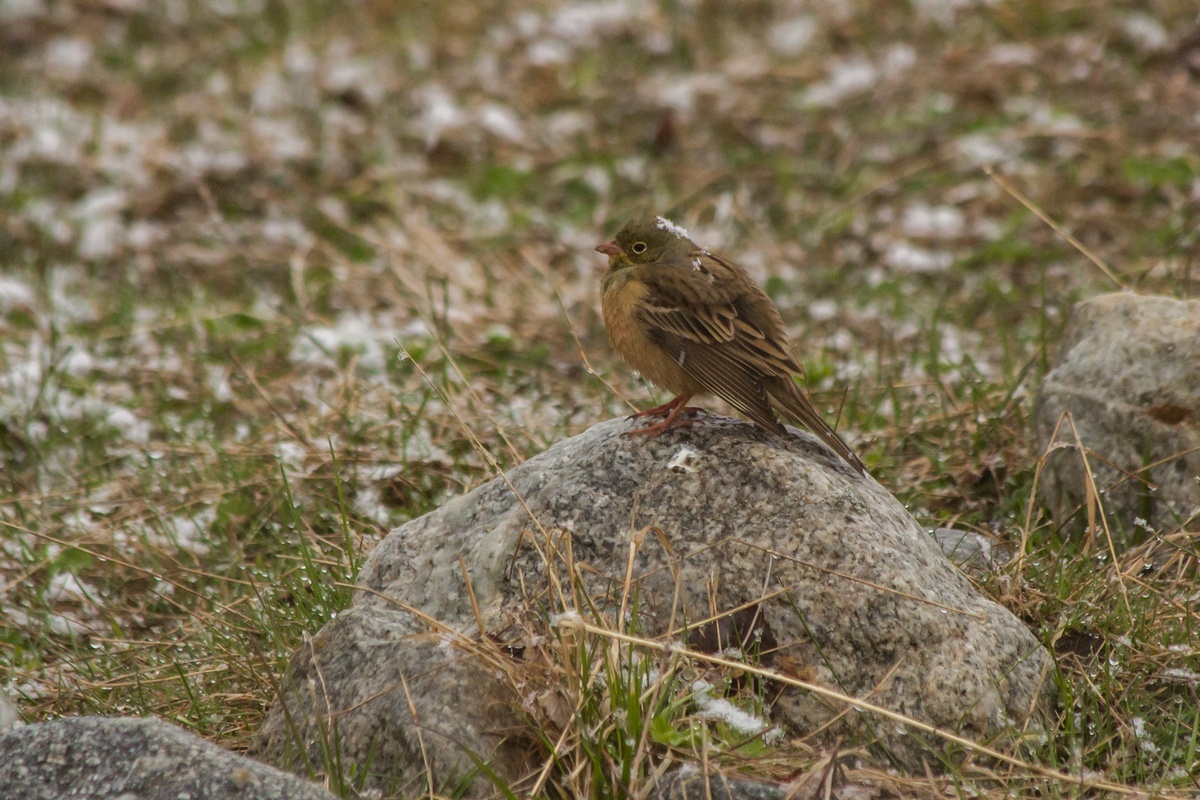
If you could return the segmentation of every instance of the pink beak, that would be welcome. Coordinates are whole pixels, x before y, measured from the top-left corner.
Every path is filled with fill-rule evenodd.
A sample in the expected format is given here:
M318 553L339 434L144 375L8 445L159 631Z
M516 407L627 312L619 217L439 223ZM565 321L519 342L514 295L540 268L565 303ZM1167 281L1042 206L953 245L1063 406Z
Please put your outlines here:
M610 256L615 256L621 254L623 251L614 240L596 246L595 250L600 253Z

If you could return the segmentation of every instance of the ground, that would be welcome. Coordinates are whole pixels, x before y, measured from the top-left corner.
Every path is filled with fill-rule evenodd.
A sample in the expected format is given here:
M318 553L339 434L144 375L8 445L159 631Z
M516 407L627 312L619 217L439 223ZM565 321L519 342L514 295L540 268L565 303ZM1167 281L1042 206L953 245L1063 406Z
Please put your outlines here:
M816 404L923 523L982 531L1023 554L979 585L1027 621L1059 658L1064 698L1058 735L1020 755L1027 764L1167 794L1197 790L1200 669L1190 572L1140 573L1140 562L1052 526L1038 500L1031 400L1075 300L1122 288L1193 297L1200 209L1200 21L1191 0L1114 4L1083 0L707 1L356 3L262 0L3 0L0 4L0 601L0 683L30 721L66 714L156 714L233 748L246 745L292 648L347 603L362 555L389 530L515 463L599 421L666 399L640 383L608 348L598 312L599 244L640 208L669 216L702 244L743 264L780 306ZM958 791L1072 794L1015 767L1000 780L967 770Z

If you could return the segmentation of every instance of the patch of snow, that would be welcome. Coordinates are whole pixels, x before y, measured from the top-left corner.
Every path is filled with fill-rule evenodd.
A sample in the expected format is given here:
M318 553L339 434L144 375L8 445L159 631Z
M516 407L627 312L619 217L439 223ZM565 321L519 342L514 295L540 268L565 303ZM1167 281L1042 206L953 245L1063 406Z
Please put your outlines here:
M78 579L76 575L64 572L56 574L49 582L43 596L47 600L54 602L82 602L99 596L95 587Z
M207 535L216 519L216 509L208 505L190 514L174 516L166 520L167 531L174 545L185 551L198 555L206 555L210 550Z
M48 42L45 52L45 62L47 74L57 77L71 79L79 78L92 60L93 50L91 43L84 39L73 37L58 37Z
M297 335L289 358L295 363L317 368L338 369L337 355L343 350L358 353L358 366L366 371L378 372L383 370L385 366L383 343L395 338L395 330L381 328L379 322L366 317L353 314L342 314L334 326L318 326L302 329Z
M431 148L438 142L444 132L461 128L469 123L470 118L466 111L458 104L446 89L437 84L428 84L419 91L419 101L422 107L421 114L415 125L424 134L426 147Z
M0 22L9 22L44 17L49 13L45 0L5 0L0 3Z
M92 260L104 259L113 256L124 241L124 228L120 215L127 205L127 195L123 189L107 187L93 190L84 196L74 207L73 216L80 226L78 253L81 258Z
M126 440L138 444L146 444L150 441L151 426L149 422L138 417L131 410L121 407L112 407L105 416L105 422L111 427L121 433Z
M490 133L498 137L514 143L524 141L525 135L517 115L508 107L495 103L487 103L479 108L477 115L479 124Z
M284 465L295 471L302 471L307 453L306 447L296 442L290 441L281 441L276 444L275 451L276 458Z
M620 31L635 17L645 16L625 2L581 2L562 6L549 18L548 25L551 34L574 44L593 44L603 37Z
M1010 149L999 142L992 136L984 133L975 133L961 137L954 144L954 148L960 156L974 166L993 165L1013 158Z
M836 62L830 67L828 78L823 82L811 85L803 95L803 102L809 105L833 106L847 98L867 91L876 86L880 78L880 71L868 59L856 57Z
M909 237L945 240L961 237L965 227L964 213L956 207L946 205L930 206L923 203L917 203L906 208L900 226Z
M892 268L901 272L920 274L927 274L943 272L949 269L953 263L953 255L947 252L931 250L915 246L907 242L900 241L892 244L885 254L884 260Z
M657 228L668 231L677 237L684 239L688 238L688 231L663 217L659 216L657 219Z
M895 43L888 46L885 51L882 65L889 77L894 78L896 74L907 70L916 64L917 56L915 49L907 43Z
M817 21L811 16L799 16L775 23L768 34L768 43L771 49L782 56L796 56L803 52L812 41L817 31Z
M984 60L988 63L999 66L1018 66L1031 65L1036 61L1037 51L1033 46L1024 43L1010 42L1004 42L991 46L984 56Z
M569 610L561 613L551 615L550 622L551 627L557 627L564 623L569 626L583 623L583 617L575 610Z
M274 159L281 162L303 160L311 157L313 148L309 138L302 133L296 120L288 118L267 118L257 117L252 120L250 126L251 134L260 146Z
M693 698L699 708L698 717L723 722L735 731L748 736L762 733L770 727L764 720L739 708L728 700L724 698L713 697L710 693L711 685L705 681L700 680L693 683ZM781 737L783 733L778 729L772 729L763 736L764 741L770 742Z
M809 317L813 320L819 322L824 322L834 319L838 313L838 306L837 302L829 299L818 299L809 303L807 309Z
M1122 29L1125 36L1138 50L1144 53L1158 52L1166 48L1168 41L1168 33L1163 23L1154 17L1144 13L1131 13L1122 20Z
M7 313L16 308L32 308L34 301L34 293L29 286L17 278L0 274L0 312Z
M526 58L531 65L538 66L554 66L568 63L573 55L573 51L569 45L559 40L553 39L539 39L529 44L526 51Z
M391 517L389 511L382 501L382 493L379 487L374 485L366 485L358 488L352 502L352 506L356 512L380 526L385 528L390 522Z

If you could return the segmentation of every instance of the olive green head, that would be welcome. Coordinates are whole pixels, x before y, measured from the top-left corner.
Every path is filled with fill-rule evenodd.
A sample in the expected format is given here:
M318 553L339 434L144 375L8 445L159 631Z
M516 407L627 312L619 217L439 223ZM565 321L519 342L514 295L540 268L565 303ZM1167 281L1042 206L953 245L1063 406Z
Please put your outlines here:
M662 217L650 215L644 215L629 220L618 232L613 240L597 246L597 251L609 256L610 270L616 270L641 264L668 262L686 259L698 248L688 237L686 231Z

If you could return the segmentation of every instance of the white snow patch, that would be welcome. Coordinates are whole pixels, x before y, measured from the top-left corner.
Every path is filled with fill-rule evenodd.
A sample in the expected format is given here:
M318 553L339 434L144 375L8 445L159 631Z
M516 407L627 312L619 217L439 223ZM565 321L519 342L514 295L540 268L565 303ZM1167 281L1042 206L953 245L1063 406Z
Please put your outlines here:
M216 519L216 509L212 507L205 507L188 515L180 515L172 517L166 520L166 528L174 544L182 550L199 555L206 555L209 551L209 545L207 541L207 533L211 528Z
M352 502L352 506L356 512L380 526L387 526L390 522L390 513L387 507L382 503L382 492L378 486L368 485L358 488Z
M308 159L312 155L313 149L311 142L301 131L295 120L283 118L255 118L251 120L250 131L259 146L266 150L267 154L276 160L282 162Z
M1168 45L1168 33L1162 22L1146 13L1134 13L1125 17L1122 22L1122 28L1126 38L1139 50L1145 53L1149 53L1161 51Z
M0 23L47 16L48 10L45 0L5 0L0 3Z
M777 53L784 56L795 56L803 52L813 39L817 31L817 22L813 17L805 16L800 16L779 22L773 25L768 35L768 45Z
M635 17L640 18L645 15L624 2L609 2L605 3L583 2L561 7L549 20L549 29L553 35L575 44L594 44L602 37L618 32Z
M1009 160L1012 156L1009 148L1003 145L990 135L982 133L974 133L960 138L954 143L954 147L958 154L971 164L975 166L992 165Z
M73 573L58 573L49 581L43 597L52 602L80 602L99 596L95 587L78 579Z
M818 299L809 303L807 309L809 317L813 320L819 322L824 322L834 319L838 313L838 305L835 300L825 299Z
M998 66L1020 66L1034 64L1038 51L1030 45L1024 43L1006 42L993 45L985 55L984 60L988 63Z
M1146 731L1144 718L1136 716L1131 719L1131 722L1135 736L1139 741L1139 747L1145 752L1155 754L1159 753L1159 748L1155 745Z
M489 103L482 106L478 111L478 120L480 125L490 133L505 140L516 143L524 140L525 135L519 120L515 113L508 107L495 103Z
M469 122L470 117L445 88L436 84L431 84L422 88L419 93L422 112L416 124L418 130L424 133L426 147L431 148L438 142L444 132L461 128Z
M303 469L305 459L307 452L306 448L297 442L287 441L280 441L275 448L275 456L281 463L294 470L299 471Z
M900 226L909 237L945 240L959 238L965 229L965 219L962 211L955 207L946 205L930 206L923 203L917 203L906 208Z
M49 75L62 78L75 79L82 75L92 58L93 50L91 43L84 39L72 37L58 37L49 42L46 47L45 56L46 69Z
M1159 674L1165 678L1194 683L1200 683L1200 673L1184 668L1168 668L1162 670Z
M688 238L688 231L663 217L659 216L657 219L657 228L670 232L678 238L684 239Z
M889 77L895 78L896 73L905 71L914 66L917 60L917 55L915 50L912 46L905 43L894 43L885 49L883 61L883 66Z
M28 285L14 277L0 275L0 312L7 313L15 308L32 308L34 301L34 293Z
M894 269L902 272L924 274L943 272L949 269L953 263L953 255L947 252L931 250L915 246L907 242L894 242L888 249L885 255L885 262Z
M149 422L138 417L131 410L121 407L112 407L106 415L105 421L109 426L117 430L129 441L138 444L146 444L150 441L151 426Z
M823 82L810 86L804 95L804 102L809 105L834 106L846 98L868 91L878 83L880 78L879 70L868 59L855 57L834 63L830 68L828 78Z
M80 345L72 347L72 348L59 364L59 369L66 374L76 377L82 377L93 371L96 367L96 363L91 354Z
M385 357L382 342L395 338L395 331L382 329L378 322L365 317L351 314L342 314L334 326L319 326L306 328L300 331L295 340L290 356L293 362L313 367L333 369L338 368L337 355L343 350L358 353L358 367L375 373L385 368Z
M942 27L949 27L954 24L956 16L960 10L978 5L992 5L996 0L914 0L913 4L918 18L933 22Z
M125 208L127 201L125 190L115 188L100 188L87 193L74 207L73 215L80 225L78 255L85 259L103 259L114 255L124 240L124 227L119 214Z
M557 627L564 623L569 626L583 624L583 617L576 610L569 610L561 613L551 615L550 620L551 627Z
M707 681L699 680L692 684L693 697L700 709L697 715L702 718L725 722L732 729L746 735L757 735L771 727L760 718L739 708L727 699L714 697L709 693L712 687ZM764 741L769 742L782 736L782 732L776 728L768 731L763 737Z

